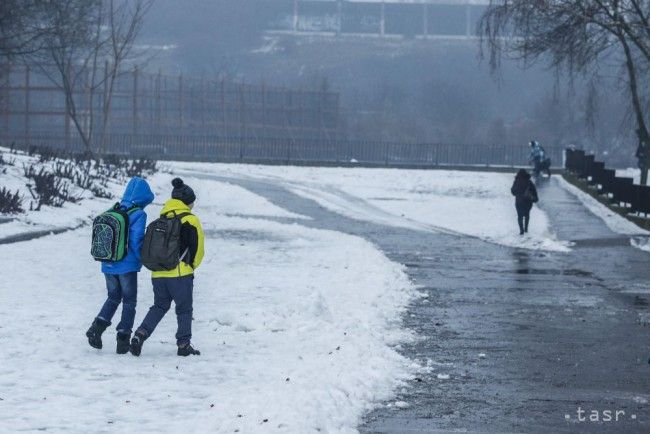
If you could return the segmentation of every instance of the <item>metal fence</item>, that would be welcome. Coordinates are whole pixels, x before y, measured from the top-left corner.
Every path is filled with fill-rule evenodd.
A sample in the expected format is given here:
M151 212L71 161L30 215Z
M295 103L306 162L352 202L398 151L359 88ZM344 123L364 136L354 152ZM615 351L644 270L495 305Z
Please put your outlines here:
M223 79L194 78L181 75L175 76L147 73L134 69L121 73L117 78L106 120L106 132L110 134L132 134L134 143L140 135L206 135L256 137L283 137L288 138L315 137L340 138L339 93L328 90L325 85L311 89L292 88L235 82ZM4 63L0 65L0 139L22 135L21 142L28 143L40 136L50 135L60 142L73 145L79 135L70 116L69 103L63 91L52 81L57 75L44 65L21 66ZM93 132L103 131L104 102L109 98L108 88L94 89L86 74L81 76L73 94L78 121L85 134L90 135L89 126L94 125Z
M636 185L633 178L625 177L617 177L615 170L606 168L605 163L596 161L594 155L588 155L582 150L578 150L566 149L566 169L581 179L585 180L587 184L595 187L599 194L607 198L611 203L623 208L628 212L635 213L643 213L646 217L650 212L650 186Z
M109 138L108 152L135 157L147 157L170 160L190 160L195 161L287 164L342 165L353 164L384 166L422 167L471 165L492 166L520 166L528 164L529 146L447 144L437 143L405 143L378 141L329 139L246 138L197 135L176 135L166 134L150 135L112 134ZM49 134L32 135L29 143L21 142L22 136L4 138L4 144L16 143L20 147L33 146L44 146L78 152L84 149L79 139L65 146L62 138ZM555 164L562 165L563 148L549 147L545 149Z

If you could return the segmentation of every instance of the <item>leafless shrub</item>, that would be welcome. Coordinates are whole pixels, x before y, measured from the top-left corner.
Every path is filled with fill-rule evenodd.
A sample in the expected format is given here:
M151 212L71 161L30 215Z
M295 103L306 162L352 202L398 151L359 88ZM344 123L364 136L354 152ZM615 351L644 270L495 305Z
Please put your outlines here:
M78 170L73 162L69 161L61 161L59 160L54 163L53 168L53 173L57 176L61 178L69 179L70 181L74 180L77 174Z
M92 193L94 197L106 199L113 199L113 194L105 188L101 186L94 184L89 189Z
M23 199L19 192L17 191L13 193L5 187L1 187L0 190L0 214L14 214L23 212L22 203Z
M95 197L99 198L112 199L113 195L108 187L109 181L115 181L119 182L134 176L146 177L158 171L158 163L154 160L143 158L132 160L116 155L108 155L103 158L94 158L92 154L87 153L79 154L69 154L61 150L31 146L27 152L38 160L30 164L23 164L23 175L34 182L27 185L35 201L29 209L40 210L42 205L60 207L66 202L76 202L80 201L80 196L71 193L71 187L77 187L83 191L88 191Z
M131 160L126 169L126 175L129 177L137 176L144 177L153 174L157 172L157 161L151 159L143 158Z
M35 165L25 167L26 176L34 182L26 185L36 202L36 206L29 209L40 210L43 205L56 207L60 207L67 202L75 203L82 199L78 196L74 195L70 192L70 186L69 182L57 177L54 173L50 172L44 167L36 168Z

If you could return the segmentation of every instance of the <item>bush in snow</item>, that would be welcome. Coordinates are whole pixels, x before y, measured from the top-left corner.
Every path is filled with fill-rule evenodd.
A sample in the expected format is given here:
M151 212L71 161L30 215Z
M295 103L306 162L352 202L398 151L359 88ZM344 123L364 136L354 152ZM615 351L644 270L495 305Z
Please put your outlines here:
M145 177L153 174L157 172L157 163L155 160L144 158L132 160L126 170L127 177L131 177L136 176Z
M70 187L69 182L61 178L57 177L54 173L50 172L44 167L37 168L37 163L30 165L24 165L24 176L34 181L27 185L33 198L36 200L36 205L30 204L30 210L40 210L43 204L56 207L61 207L64 203L69 202L75 203L79 201L81 197L73 195L70 191Z
M27 152L29 156L37 156L42 164L43 163L54 160L58 157L62 156L62 151L57 151L53 149L48 147L30 146Z
M76 166L72 161L66 161L56 160L53 165L53 171L54 175L63 178L73 181L77 173Z
M29 146L27 153L31 156L38 157L40 163L44 163L53 162L54 166L53 169L57 176L73 180L74 172L76 168L88 174L93 168L96 176L100 178L105 177L114 180L125 180L134 176L146 177L157 172L157 161L146 158L140 158L131 160L125 157L114 154L108 154L100 158L87 153L77 153L75 154L47 147Z
M53 148L30 146L25 153L31 157L28 161L23 163L23 175L31 181L27 185L33 200L30 204L29 210L40 210L43 205L59 207L68 202L77 203L88 192L94 197L106 199L113 199L109 182L123 183L133 176L147 177L157 172L158 168L155 160L141 158L132 160L116 155L107 155L101 158L88 154L75 154ZM7 169L1 166L9 164L14 165L15 159L7 160L0 152L0 174L7 173Z
M12 214L19 213L23 212L22 203L22 198L17 190L15 193L13 193L3 186L0 190L0 214Z
M130 160L120 156L112 154L110 154L97 161L96 168L101 172L112 178L118 177L123 178L130 178L135 176L146 177L157 172L157 161L145 158Z

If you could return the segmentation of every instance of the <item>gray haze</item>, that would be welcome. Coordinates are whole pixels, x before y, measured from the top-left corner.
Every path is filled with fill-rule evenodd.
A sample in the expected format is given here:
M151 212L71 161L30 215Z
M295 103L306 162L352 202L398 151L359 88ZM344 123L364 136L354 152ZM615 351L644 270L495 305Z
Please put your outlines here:
M406 141L491 144L500 143L525 145L529 139L537 139L548 145L577 145L600 153L609 151L608 161L621 165L632 164L633 141L625 122L625 108L618 93L602 91L610 86L597 85L591 97L586 90L588 86L579 79L570 86L567 80L539 66L524 71L513 62L504 64L497 78L491 74L487 62L479 59L479 46L476 40L445 38L423 41L408 32L409 25L417 30L422 24L421 14L415 9L400 17L401 35L381 38L373 35L345 34L338 36L308 32L296 34L276 30L291 30L293 0L157 0L147 18L140 42L156 48L149 69L200 77L225 77L249 83L264 83L308 89L325 87L341 92L342 127L346 137ZM301 4L300 30L328 29L331 10L314 10L315 6ZM441 32L453 33L456 22L462 29L465 20L452 5L439 8L429 17ZM480 13L480 6L472 10L472 30Z

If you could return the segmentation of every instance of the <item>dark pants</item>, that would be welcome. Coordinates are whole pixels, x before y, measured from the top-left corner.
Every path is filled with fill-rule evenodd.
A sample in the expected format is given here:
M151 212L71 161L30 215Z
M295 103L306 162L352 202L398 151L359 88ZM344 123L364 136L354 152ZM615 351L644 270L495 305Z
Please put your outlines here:
M131 333L136 313L137 293L137 271L119 275L105 274L108 296L97 317L110 323L120 303L122 303L122 309L121 320L117 327L118 333L127 334Z
M518 218L518 222L520 233L528 232L528 228L530 219L530 212L532 207L532 203L516 203L516 207Z
M151 335L159 323L171 307L171 302L175 301L175 309L178 325L178 329L176 335L177 345L182 346L191 342L191 331L193 306L193 275L188 276L169 278L156 278L152 279L154 294L154 304L150 309L144 319L139 329L144 331L147 337Z

